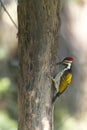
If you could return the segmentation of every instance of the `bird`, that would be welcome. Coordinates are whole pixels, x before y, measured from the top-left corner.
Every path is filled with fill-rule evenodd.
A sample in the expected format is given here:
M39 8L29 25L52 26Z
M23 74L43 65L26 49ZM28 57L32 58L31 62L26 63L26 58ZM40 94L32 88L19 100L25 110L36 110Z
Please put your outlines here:
M64 58L61 62L55 64L58 65L62 65L63 67L63 69L57 74L56 75L54 78L52 76L51 79L53 81L55 89L56 89L56 93L53 98L52 100L53 104L57 98L58 97L64 92L71 82L72 80L72 64L74 60L74 58L72 57L68 57Z

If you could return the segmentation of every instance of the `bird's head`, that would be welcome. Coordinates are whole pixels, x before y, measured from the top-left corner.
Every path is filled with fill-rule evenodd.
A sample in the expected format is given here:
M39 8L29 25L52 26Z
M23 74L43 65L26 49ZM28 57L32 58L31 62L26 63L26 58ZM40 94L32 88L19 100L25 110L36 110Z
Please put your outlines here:
M67 65L70 64L73 64L71 63L75 60L74 59L73 57L67 57L65 58L60 62L56 64L58 65L59 64Z
M63 59L62 63L65 64L71 64L74 60L74 58L72 57L67 57Z

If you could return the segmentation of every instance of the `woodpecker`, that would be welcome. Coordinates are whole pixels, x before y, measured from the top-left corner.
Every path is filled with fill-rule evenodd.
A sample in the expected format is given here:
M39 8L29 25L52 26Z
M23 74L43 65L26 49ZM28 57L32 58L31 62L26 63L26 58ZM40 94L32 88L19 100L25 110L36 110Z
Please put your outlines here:
M72 78L72 63L74 60L74 58L72 57L68 57L64 58L61 62L55 64L58 65L62 65L63 67L63 69L53 78L52 76L51 79L53 81L56 91L56 93L52 100L53 104L54 103L57 97L58 97L64 92L71 82Z

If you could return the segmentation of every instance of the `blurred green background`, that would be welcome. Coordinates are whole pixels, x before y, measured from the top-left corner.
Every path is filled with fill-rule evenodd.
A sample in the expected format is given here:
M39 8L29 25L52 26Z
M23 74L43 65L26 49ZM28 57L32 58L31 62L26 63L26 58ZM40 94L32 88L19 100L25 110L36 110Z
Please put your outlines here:
M61 28L60 32L61 32L59 43L59 47L57 59L58 61L62 59L67 56L74 56L75 60L74 64L73 65L73 80L70 86L59 99L55 102L54 113L54 118L55 130L87 130L87 77L87 0L61 0L62 5L61 6L61 10L60 14L61 20ZM18 65L18 57L17 53L18 45L17 33L18 31L13 24L6 13L4 9L0 5L0 130L17 130L17 117L18 113L17 102L17 93ZM17 0L3 0L3 2L6 8L14 20L17 25ZM60 70L59 69L58 67L56 71Z
M17 30L12 23L8 16L0 4L0 130L17 130L17 112L18 114L17 105L17 82L18 68L17 51L18 42L17 44L17 38L16 33L17 35ZM13 0L4 0L3 2L6 8L16 23L17 23L17 1Z

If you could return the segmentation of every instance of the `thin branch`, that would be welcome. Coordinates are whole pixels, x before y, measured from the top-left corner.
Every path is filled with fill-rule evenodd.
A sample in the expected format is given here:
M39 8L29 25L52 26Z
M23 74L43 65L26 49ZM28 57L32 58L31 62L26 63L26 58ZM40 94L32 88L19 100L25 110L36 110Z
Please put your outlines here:
M18 29L18 27L9 13L3 3L2 0L0 0L1 4L1 5L6 13L7 13L8 16L16 28Z

